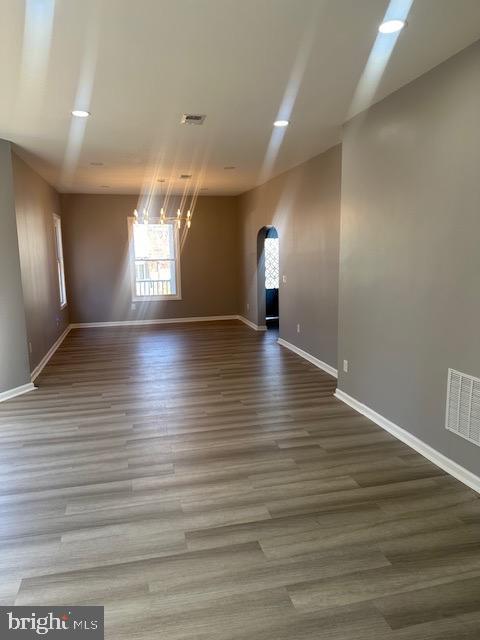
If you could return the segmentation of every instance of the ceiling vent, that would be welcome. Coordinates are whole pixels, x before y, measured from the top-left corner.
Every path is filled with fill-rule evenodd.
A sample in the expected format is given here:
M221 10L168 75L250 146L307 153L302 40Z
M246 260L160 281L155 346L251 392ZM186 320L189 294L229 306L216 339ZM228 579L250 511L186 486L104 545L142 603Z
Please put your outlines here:
M181 174L180 177L180 179L188 179L192 178L192 174Z
M196 114L183 114L181 121L182 125L183 124L202 125L205 121L206 115Z
M475 444L480 446L480 379L457 371L449 368L448 376L446 418L446 429L458 435Z

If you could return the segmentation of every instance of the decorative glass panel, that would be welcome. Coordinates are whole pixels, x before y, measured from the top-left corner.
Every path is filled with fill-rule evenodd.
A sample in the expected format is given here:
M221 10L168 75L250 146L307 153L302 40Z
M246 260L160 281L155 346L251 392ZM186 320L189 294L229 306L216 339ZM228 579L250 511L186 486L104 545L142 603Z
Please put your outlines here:
M279 238L266 238L264 247L265 261L265 285L266 289L279 289Z

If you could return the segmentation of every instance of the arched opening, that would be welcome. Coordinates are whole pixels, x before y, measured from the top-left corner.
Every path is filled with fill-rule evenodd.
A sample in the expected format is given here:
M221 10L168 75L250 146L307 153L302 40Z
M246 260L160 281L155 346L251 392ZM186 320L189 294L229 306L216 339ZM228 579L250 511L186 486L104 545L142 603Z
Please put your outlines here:
M258 291L258 324L267 327L267 329L278 329L279 323L279 239L277 229L272 226L262 228L259 232L257 241L258 263L257 277Z

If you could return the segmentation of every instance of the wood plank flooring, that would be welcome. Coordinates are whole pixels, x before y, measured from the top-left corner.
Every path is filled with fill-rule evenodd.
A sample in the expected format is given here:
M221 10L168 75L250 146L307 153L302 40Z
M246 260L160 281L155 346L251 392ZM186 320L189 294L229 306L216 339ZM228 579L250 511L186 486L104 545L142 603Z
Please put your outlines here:
M333 397L335 380L277 344L274 334L257 333L236 321L148 327L73 330L37 381L39 390L0 404L0 604L105 605L107 639L159 640L472 640L480 638L480 502L477 495Z

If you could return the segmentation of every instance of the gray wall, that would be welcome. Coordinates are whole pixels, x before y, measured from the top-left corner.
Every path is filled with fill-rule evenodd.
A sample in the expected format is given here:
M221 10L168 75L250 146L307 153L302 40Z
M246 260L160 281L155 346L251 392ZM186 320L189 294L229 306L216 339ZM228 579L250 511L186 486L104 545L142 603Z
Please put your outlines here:
M480 377L480 73L480 41L390 96L348 124L344 134L341 233L339 343L339 361L349 359L349 374L340 373L339 388L372 408L473 472L480 474L480 451L477 447L446 431L444 427L447 369L451 367Z
M280 272L288 277L286 284L280 283L279 300L280 336L284 339L334 367L337 365L337 317L341 168L341 149L339 145L239 197L242 217L242 260L240 312L257 324L264 325L257 299L257 236L262 227L272 225L277 228L280 244ZM301 334L296 333L297 324L301 325Z
M181 277L182 301L136 302L136 310L131 310L131 278L129 268L127 219L138 205L138 197L125 195L62 195L63 228L68 292L70 304L70 319L72 323L170 318L238 314L239 230L236 197L199 197L194 210L193 220L181 253ZM174 199L168 209L175 212L178 204Z
M60 305L53 222L53 213L60 215L59 198L57 192L18 156L13 155L13 168L15 192L15 203L23 290L28 339L31 345L30 362L31 371L35 368L68 325L68 306L61 311Z
M18 245L13 182L11 145L7 142L0 139L0 393L31 382L30 377L27 346L26 327L23 302L22 286Z

